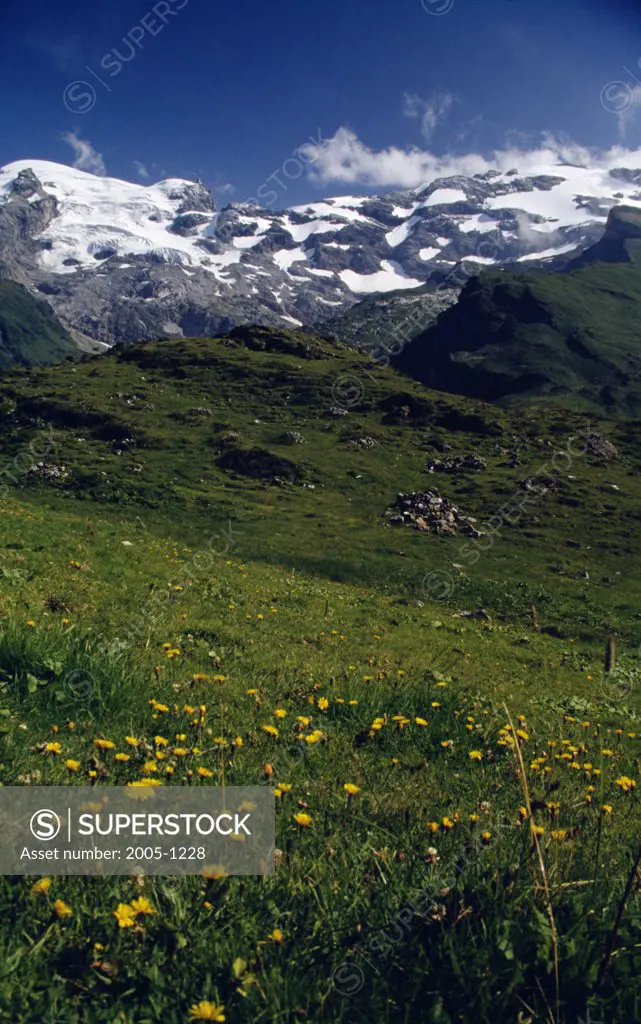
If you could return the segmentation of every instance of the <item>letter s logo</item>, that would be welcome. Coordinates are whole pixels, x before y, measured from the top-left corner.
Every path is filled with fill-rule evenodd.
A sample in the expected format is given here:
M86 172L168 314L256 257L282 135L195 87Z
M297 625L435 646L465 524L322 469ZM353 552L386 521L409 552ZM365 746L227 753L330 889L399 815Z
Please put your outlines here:
M56 813L47 809L43 809L34 813L30 820L30 830L35 838L44 841L49 841L55 838L58 834L61 827L61 823L60 819Z

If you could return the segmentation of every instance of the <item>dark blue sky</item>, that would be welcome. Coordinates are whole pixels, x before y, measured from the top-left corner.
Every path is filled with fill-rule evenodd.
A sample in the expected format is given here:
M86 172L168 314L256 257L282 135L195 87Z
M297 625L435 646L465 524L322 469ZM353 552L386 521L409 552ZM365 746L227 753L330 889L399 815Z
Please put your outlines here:
M534 147L540 132L553 132L588 147L639 146L641 86L629 96L630 109L623 116L606 110L600 98L602 88L616 79L637 86L623 66L641 78L641 0L342 0L221 3L209 0L115 0L103 4L74 0L0 0L0 165L18 159L37 158L69 163L78 158L63 133L87 142L112 176L148 182L165 176L200 177L210 185L231 186L219 195L239 200L253 194L310 136L330 139L343 126L342 145L351 149L353 163L364 166L353 182L337 181L331 152L322 165L320 183L282 175L278 206L320 196L406 184L402 153L416 148L434 154L487 153L508 146ZM606 106L626 105L618 87L607 94ZM100 169L102 165L85 152L85 167ZM92 83L96 97L83 85L68 87L77 80ZM399 150L383 161L380 151Z

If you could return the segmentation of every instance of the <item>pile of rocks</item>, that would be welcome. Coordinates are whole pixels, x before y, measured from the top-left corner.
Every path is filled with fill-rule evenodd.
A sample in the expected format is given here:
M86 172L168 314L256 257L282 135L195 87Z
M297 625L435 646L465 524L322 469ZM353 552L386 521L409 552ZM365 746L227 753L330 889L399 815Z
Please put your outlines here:
M431 473L438 472L448 472L453 473L459 471L471 471L478 472L487 468L487 461L474 453L471 453L464 456L457 456L452 458L440 459L435 459L428 461L426 468L427 472Z
M389 525L408 526L423 531L429 531L441 534L452 535L459 533L472 537L479 537L484 535L475 527L476 519L465 515L460 509L436 491L426 491L398 495L395 506L385 512Z
M70 476L70 469L64 465L48 464L41 461L29 468L29 472L33 473L42 480L49 483L57 483L65 481Z
M288 431L280 436L280 443L288 445L301 445L305 443L305 439L302 434L296 431Z
M618 458L618 451L614 445L610 442L596 433L592 433L588 438L587 443L587 452L590 454L606 460L610 460Z
M371 449L378 446L378 441L374 438L370 436L364 436L356 438L350 439L344 442L344 447L352 449Z

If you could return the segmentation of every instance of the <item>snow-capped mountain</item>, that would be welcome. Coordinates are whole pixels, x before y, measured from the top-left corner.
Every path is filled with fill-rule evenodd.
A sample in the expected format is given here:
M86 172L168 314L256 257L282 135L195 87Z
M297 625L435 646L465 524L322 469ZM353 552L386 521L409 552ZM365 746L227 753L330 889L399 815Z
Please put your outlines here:
M15 279L49 301L59 318L79 335L109 344L165 336L213 334L250 321L275 326L311 325L331 318L371 293L417 289L434 275L439 281L463 259L475 260L480 266L552 261L591 245L601 236L610 208L621 203L641 206L641 169L624 167L607 170L556 163L521 176L518 169L436 179L415 190L375 196L340 196L279 211L234 202L219 212L204 184L172 178L147 186L94 175L51 162L25 159L0 168L0 276Z

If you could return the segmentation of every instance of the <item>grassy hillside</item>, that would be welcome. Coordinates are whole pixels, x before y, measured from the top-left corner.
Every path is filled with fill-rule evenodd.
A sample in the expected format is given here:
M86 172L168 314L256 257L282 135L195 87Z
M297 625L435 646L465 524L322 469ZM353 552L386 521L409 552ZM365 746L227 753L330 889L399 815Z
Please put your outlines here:
M423 577L432 570L447 569L454 578L453 599L461 608L481 604L529 622L531 604L554 607L550 627L580 629L599 641L613 628L633 644L641 642L636 583L627 570L638 539L639 468L635 423L610 425L595 418L541 410L505 412L486 405L431 392L387 369L365 370L359 357L341 345L294 333L239 329L234 338L161 342L122 349L107 356L11 376L0 383L5 480L56 510L72 501L125 507L154 521L173 523L178 515L188 543L212 525L232 519L243 534L238 549L243 556L348 582L371 584L406 597L420 598ZM483 541L476 559L459 554L465 539L388 526L383 514L400 493L436 488L477 521L481 529L531 476L558 475L558 484L529 503L519 520L503 526L494 542ZM595 430L615 443L621 457L608 462L592 455L559 455L552 467L554 452L580 451L585 430ZM476 453L488 463L482 472L426 472L428 461ZM56 444L42 468L31 471L26 457L11 471L11 463L32 441L45 447L50 433Z
M12 374L1 385L0 782L101 786L153 779L167 785L265 784L276 788L278 868L269 878L232 878L218 870L198 879L102 879L0 880L1 1020L39 1023L52 1017L73 1024L180 1024L187 1021L452 1022L576 1021L580 1014L622 1023L638 1016L641 935L636 914L639 819L638 585L629 568L639 541L637 423L605 423L548 410L505 410L425 390L388 369L368 376L350 349L298 333L240 329L231 338L161 342L124 349L76 364ZM479 540L385 525L384 512L401 492L437 487L485 531ZM564 451L554 464L559 482L536 494L519 520L497 527L497 511L533 476L547 480L554 453ZM428 473L425 464L475 453L486 467ZM150 911L121 928L113 911L143 895ZM617 445L618 457L607 460L580 440L596 432ZM610 631L618 635L617 669L603 675L603 645Z
M580 258L567 273L488 271L471 280L465 287L457 305L443 313L436 324L412 342L396 360L399 368L432 387L506 404L523 404L544 399L544 403L621 417L637 417L641 410L641 351L638 334L639 310L641 306L641 240L609 235ZM625 230L637 232L636 226L626 225Z
M11 281L0 280L0 371L16 365L48 365L63 359L69 355L77 355L78 347L57 319L46 302L36 300L23 286Z

